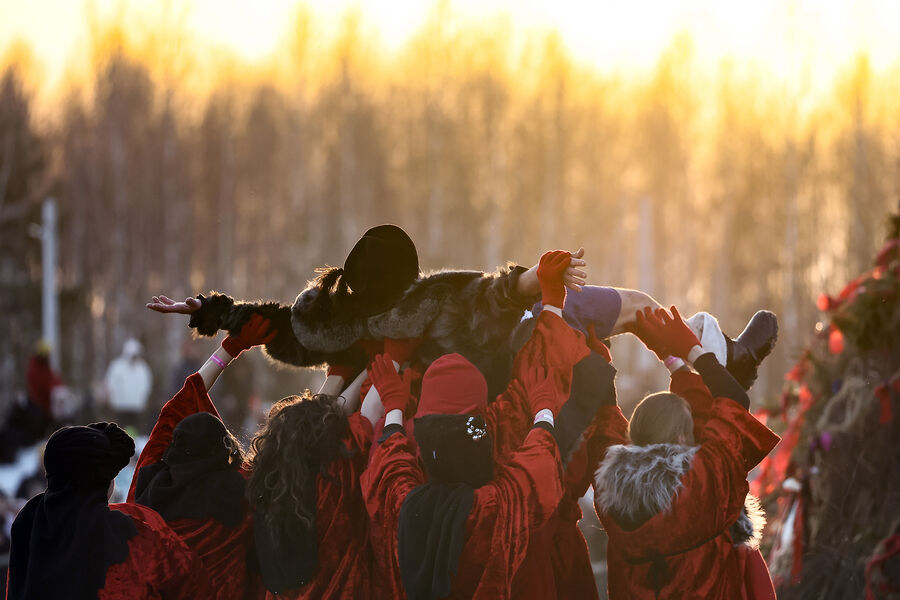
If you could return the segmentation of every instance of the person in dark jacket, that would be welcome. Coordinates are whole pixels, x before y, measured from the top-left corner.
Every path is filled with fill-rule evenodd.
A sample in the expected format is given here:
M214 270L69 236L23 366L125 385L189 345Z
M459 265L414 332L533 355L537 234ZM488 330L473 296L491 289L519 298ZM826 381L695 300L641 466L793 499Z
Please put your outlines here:
M114 423L97 423L87 426L65 427L55 432L48 441L44 456L48 490L31 499L19 513L12 526L12 540L6 598L13 599L62 598L87 599L116 599L201 598L210 597L208 575L198 559L153 510L132 504L107 504L116 474L127 464L134 451L134 441Z

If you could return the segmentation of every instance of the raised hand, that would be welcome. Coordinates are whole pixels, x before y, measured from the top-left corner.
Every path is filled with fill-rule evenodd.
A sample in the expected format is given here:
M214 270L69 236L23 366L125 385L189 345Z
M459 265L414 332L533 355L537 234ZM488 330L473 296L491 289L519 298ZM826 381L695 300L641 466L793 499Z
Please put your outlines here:
M675 306L671 306L671 316L666 310L661 308L657 310L655 314L661 322L663 329L663 337L672 354L686 361L688 360L688 354L693 347L701 345L695 334L684 322Z
M661 361L673 354L665 337L665 333L662 320L653 311L650 307L646 307L642 310L636 311L635 316L635 321L626 325L625 330L630 332L640 339L648 349L654 352Z
M527 394L527 401L533 415L542 410L547 409L556 417L567 398L563 394L554 380L543 366L535 366L524 371L519 378Z
M566 289L563 277L571 262L571 254L567 251L556 250L543 253L538 266L537 275L541 291L543 304L562 308L564 304Z
M162 313L171 313L186 314L190 315L200 309L201 305L200 299L192 297L188 297L182 302L177 302L164 295L160 295L151 297L151 302L146 304L146 308Z
M380 397L386 414L395 409L401 410L405 418L410 416L415 407L410 392L410 386L413 375L408 368L403 377L398 374L394 366L392 357L388 354L381 354L374 358L369 369L369 376Z
M277 334L277 330L270 330L270 320L256 313L253 313L250 318L242 327L241 331L236 335L229 335L222 341L222 346L228 354L235 358L243 351L257 345L265 344L271 342Z
M579 268L586 266L586 262L583 258L584 254L584 247L571 254L570 262L564 273L563 278L566 287L574 291L579 292L585 284L587 273Z

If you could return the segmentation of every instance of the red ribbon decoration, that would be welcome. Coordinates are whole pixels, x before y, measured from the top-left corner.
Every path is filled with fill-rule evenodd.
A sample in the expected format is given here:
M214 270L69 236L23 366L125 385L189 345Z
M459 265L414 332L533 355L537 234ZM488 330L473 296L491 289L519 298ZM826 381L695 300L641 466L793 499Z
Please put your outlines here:
M841 331L832 325L830 329L828 344L829 352L834 355L841 354L844 350L844 337Z

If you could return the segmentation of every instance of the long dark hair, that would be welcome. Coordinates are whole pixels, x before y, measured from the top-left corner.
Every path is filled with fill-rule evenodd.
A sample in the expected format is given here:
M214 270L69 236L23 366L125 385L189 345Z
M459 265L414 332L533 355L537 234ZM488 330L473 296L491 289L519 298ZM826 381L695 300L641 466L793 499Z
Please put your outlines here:
M314 526L316 510L316 475L327 473L327 467L335 459L349 454L342 441L348 426L346 417L338 405L336 397L323 394L312 394L308 391L302 396L289 396L276 403L270 410L265 424L252 440L249 453L249 464L252 470L247 486L247 498L264 521L267 530L275 541L300 538Z

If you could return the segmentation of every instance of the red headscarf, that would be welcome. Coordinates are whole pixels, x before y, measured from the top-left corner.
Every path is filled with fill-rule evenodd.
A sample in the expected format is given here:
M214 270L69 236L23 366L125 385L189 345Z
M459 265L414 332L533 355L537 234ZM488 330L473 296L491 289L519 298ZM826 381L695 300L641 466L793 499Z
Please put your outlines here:
M416 418L434 414L468 414L487 406L488 396L488 388L485 378L475 365L459 354L455 353L442 356L433 362L426 371L423 377Z

